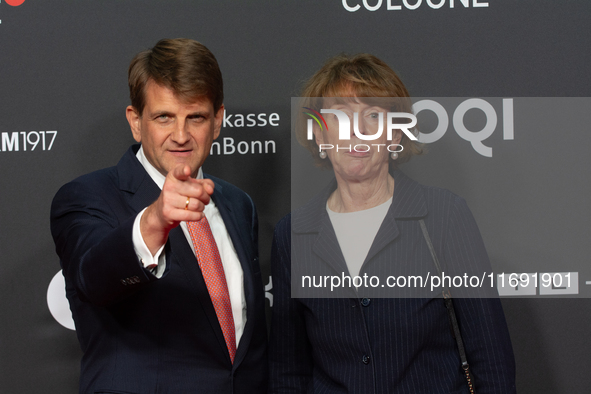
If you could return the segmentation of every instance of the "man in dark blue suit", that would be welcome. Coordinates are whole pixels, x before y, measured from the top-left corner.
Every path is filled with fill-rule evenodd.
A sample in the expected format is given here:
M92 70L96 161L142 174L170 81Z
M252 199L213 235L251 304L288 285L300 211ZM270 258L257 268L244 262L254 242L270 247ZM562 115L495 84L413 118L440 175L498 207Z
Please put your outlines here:
M66 289L83 354L81 366L80 393L265 393L267 384L266 329L264 314L264 295L258 259L256 210L249 196L229 183L203 174L201 168L221 127L224 112L222 76L215 58L201 43L186 39L160 40L155 47L136 56L129 67L131 104L127 109L127 117L135 140L141 144L132 146L116 166L85 175L63 186L52 201L51 228L66 281Z

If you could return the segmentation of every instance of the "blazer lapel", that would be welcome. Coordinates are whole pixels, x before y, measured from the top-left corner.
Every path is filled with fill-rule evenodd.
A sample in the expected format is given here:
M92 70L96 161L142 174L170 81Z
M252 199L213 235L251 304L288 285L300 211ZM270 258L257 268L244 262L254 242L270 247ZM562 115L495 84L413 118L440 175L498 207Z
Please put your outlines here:
M330 195L336 188L336 182L334 179L325 190L313 199L300 210L292 216L292 229L294 233L318 233L312 248L314 253L334 269L337 273L348 272L346 264L332 225L326 211L326 203ZM392 203L384 219L365 259L361 270L383 249L400 235L396 220L404 219L419 218L427 215L427 207L425 198L418 183L409 178L397 169L392 175L395 180L395 188Z
M394 241L400 234L399 229L396 223L396 219L407 219L423 217L427 215L427 208L426 201L419 184L408 177L398 170L393 173L395 181L395 186L392 203L371 246L362 268L362 270L369 261L390 243Z
M169 233L169 241L172 252L169 256L180 266L183 271L187 273L186 277L189 282L191 282L196 293L197 299L214 333L221 350L226 356L228 363L230 363L230 358L220 325L204 279L196 257L189 245L182 228L178 226Z
M292 215L292 231L297 234L316 233L317 235L313 243L312 248L313 253L329 265L335 272L339 274L343 272L348 273L347 267L335 233L326 209L326 202L331 193L336 189L336 180L333 180L320 194L315 197L307 204Z
M246 355L253 332L255 318L254 309L256 307L254 293L255 293L251 260L255 257L251 255L250 248L245 247L246 243L251 243L251 234L244 231L244 226L239 226L238 220L233 210L232 204L226 197L222 186L214 180L215 184L214 192L212 198L223 220L241 265L243 272L243 281L247 314L247 320L237 348L233 365L234 369L238 367ZM211 178L207 175L203 176L207 178Z
M338 243L334 230L327 213L320 224L318 235L312 249L314 253L318 255L323 260L329 264L339 275L342 272L348 273L348 268L345 261L340 247Z
M195 256L189 245L181 227L177 226L169 234L168 244L166 248L168 263L172 264L173 260L178 263L182 270L187 273L187 279L193 284L193 288L196 289L197 297L222 349L224 349L228 362L230 360L223 334L202 274ZM128 205L137 213L154 202L160 194L161 190L147 173L135 156L140 145L133 145L122 158L117 166L119 177L119 187L128 197ZM232 238L236 248L236 241ZM223 214L225 224L227 221Z
M135 155L139 149L140 145L132 145L121 159L117 165L119 181L119 188L128 195L128 205L137 213L154 202L158 197L160 193L160 189L147 173Z

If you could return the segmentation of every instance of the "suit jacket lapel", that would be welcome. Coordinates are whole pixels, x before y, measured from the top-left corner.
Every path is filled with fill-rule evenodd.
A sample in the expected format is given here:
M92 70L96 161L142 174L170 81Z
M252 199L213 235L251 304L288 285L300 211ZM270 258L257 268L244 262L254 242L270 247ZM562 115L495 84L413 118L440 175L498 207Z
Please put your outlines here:
M155 201L158 197L160 193L160 189L150 177L135 156L140 145L132 145L117 165L119 180L119 187L128 197L128 205L137 213Z
M343 272L349 272L339 245L332 225L326 209L326 203L329 196L336 188L336 180L333 180L320 194L315 197L307 204L292 215L292 229L295 234L318 233L312 246L312 251L321 259L327 263L339 274Z
M229 356L221 328L200 269L195 256L189 245L180 225L170 232L168 243L172 252L167 254L167 265L171 266L174 259L184 271L188 273L187 278L193 285L196 290L197 297L222 349L227 353L228 362L230 362ZM119 187L128 197L128 205L137 213L154 202L158 197L161 191L160 189L147 173L135 156L140 145L133 145L122 158L117 166L119 177ZM233 237L234 244L236 248L236 242ZM226 219L223 215L226 224Z
M326 209L326 203L330 195L336 188L336 181L333 182L300 210L292 216L292 228L295 233L318 233L313 248L314 253L331 266L337 273L348 272L347 267ZM392 175L395 180L395 188L392 203L371 246L362 268L374 257L390 243L394 241L400 234L396 221L398 219L407 219L423 217L427 215L427 208L426 201L419 184L406 176L401 171L395 170Z
M409 178L400 171L396 171L392 174L395 180L395 188L392 203L371 246L362 268L376 255L390 243L394 241L399 235L399 230L395 220L405 219L418 218L427 216L427 207L425 198L422 192L420 184Z
M251 243L250 234L246 234L239 230L245 226L239 226L233 210L232 204L227 199L224 194L223 186L216 182L212 198L218 209L222 218L238 257L243 271L243 279L247 313L247 320L238 346L233 365L234 369L238 367L246 355L253 332L254 322L255 318L254 313L254 296L253 274L250 261L253 257L247 251L245 243ZM207 175L204 175L205 178L211 178Z
M192 283L196 293L197 299L215 335L221 350L226 356L228 363L230 362L230 358L220 325L204 279L196 257L189 245L182 228L178 226L169 233L169 242L172 253L166 258L174 259L175 261L187 275L187 280Z

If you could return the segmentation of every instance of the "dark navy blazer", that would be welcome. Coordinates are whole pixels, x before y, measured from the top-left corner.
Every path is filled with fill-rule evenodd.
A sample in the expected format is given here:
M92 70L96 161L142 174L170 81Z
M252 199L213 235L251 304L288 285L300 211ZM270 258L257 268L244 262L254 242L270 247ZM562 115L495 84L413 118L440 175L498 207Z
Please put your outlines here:
M197 261L180 227L173 229L165 246L167 265L163 276L159 280L141 265L134 251L132 240L132 227L135 218L140 211L158 198L160 190L135 157L140 145L133 145L116 166L85 175L63 186L55 196L51 210L51 229L66 281L66 292L76 326L78 338L84 353L81 364L80 393L245 393L266 393L267 377L266 325L264 314L264 294L258 259L258 226L255 208L249 196L230 184L214 177L215 189L212 198L220 212L243 268L247 313L247 321L232 365L220 326Z
M468 393L468 387L460 366L459 354L442 297L410 298L390 298L366 296L350 288L347 297L335 298L292 298L290 292L300 281L291 277L303 267L334 275L341 275L348 270L326 210L326 201L336 186L335 182L309 203L281 220L276 227L272 255L272 270L274 286L274 300L270 347L270 393ZM490 268L486 251L475 222L464 200L444 189L422 186L399 171L394 171L395 189L392 203L359 273L384 278L391 274L437 273L418 220L424 219L444 272L470 272L475 265ZM510 339L500 301L496 298L455 298L454 303L474 379L477 393L515 393L515 365ZM299 260L297 269L292 258Z

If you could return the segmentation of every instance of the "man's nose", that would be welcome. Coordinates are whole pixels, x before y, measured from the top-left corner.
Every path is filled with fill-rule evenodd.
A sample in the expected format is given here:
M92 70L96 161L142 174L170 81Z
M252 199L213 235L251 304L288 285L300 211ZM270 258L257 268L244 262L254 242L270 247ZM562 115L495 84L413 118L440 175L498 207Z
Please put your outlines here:
M178 121L176 125L175 129L171 135L171 139L178 144L182 145L186 143L190 138L190 134L189 132L185 121Z

